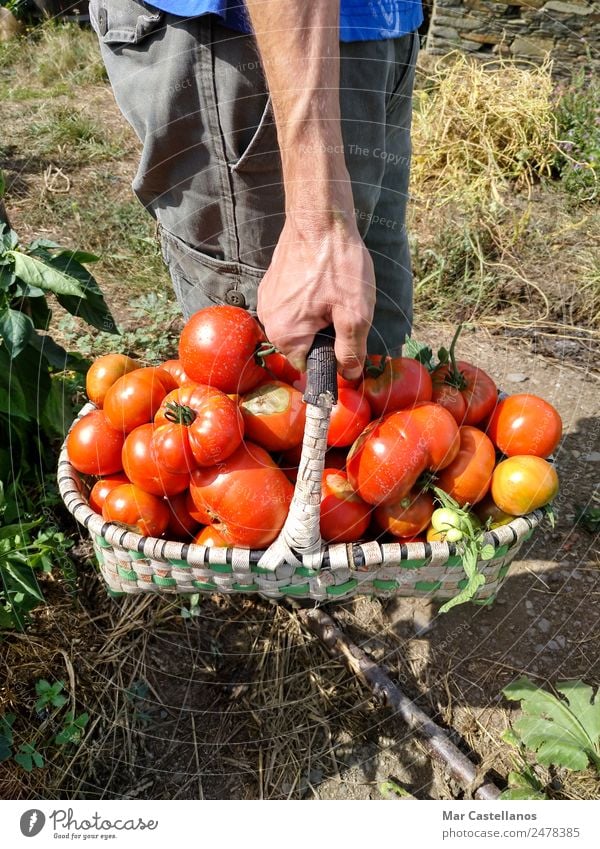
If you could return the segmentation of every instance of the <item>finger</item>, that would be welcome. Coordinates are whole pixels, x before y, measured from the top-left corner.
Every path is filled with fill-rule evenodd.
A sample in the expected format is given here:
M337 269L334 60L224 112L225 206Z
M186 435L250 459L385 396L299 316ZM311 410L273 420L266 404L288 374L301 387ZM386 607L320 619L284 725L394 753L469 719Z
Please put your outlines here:
M341 317L334 312L333 321L336 333L335 348L336 359L338 364L338 370L343 377L349 380L355 379L361 376L366 356L366 347L367 337L370 325L367 321L360 320L350 322L347 318Z

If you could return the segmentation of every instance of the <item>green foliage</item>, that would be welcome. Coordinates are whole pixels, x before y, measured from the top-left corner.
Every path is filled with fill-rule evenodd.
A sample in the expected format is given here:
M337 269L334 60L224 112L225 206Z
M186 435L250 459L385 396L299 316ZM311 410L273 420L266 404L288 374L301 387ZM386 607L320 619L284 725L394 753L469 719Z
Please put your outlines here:
M96 281L85 266L99 259L94 254L64 248L47 239L38 239L22 247L16 233L4 222L0 222L0 628L23 628L30 610L44 600L36 578L36 571L49 572L55 564L70 573L67 551L72 544L50 521L51 507L45 503L45 528L40 527L44 519L39 518L41 489L46 469L54 465L54 456L47 448L58 438L63 438L73 415L67 377L69 373L86 371L87 363L81 355L69 353L53 339L48 330L52 314L49 296L55 297L64 309L106 333L118 333L117 328ZM3 179L0 183L0 198L4 185Z
M64 688L64 681L58 681L52 684L45 679L41 679L36 682L36 692L38 698L35 704L35 710L42 711L48 707L62 707L69 699L61 692Z
M541 783L530 766L523 766L521 770L511 771L508 776L508 788L501 793L501 799L513 801L518 800L545 800L548 798Z
M535 753L539 763L548 766L553 765L579 771L586 769L591 764L600 773L600 698L590 686L579 680L559 682L556 686L559 697L537 687L529 679L522 677L504 688L503 693L507 699L521 702L522 715L514 724L514 731L520 741L526 748Z
M63 748L73 744L80 743L89 720L87 711L76 716L73 710L62 712L69 698L62 692L65 682L57 681L52 684L44 679L36 681L35 690L38 696L34 708L38 716L42 712L47 712L48 716L40 728L34 740L19 741L17 749L14 728L16 716L13 712L0 717L0 762L12 760L28 773L35 768L43 768L47 760L52 759L55 747Z
M557 90L558 98L555 111L558 126L559 152L556 158L556 168L564 187L578 203L597 199L599 195L600 165L600 81L590 72L581 71L571 82L559 86Z
M110 132L93 117L81 109L59 105L45 107L41 110L42 120L33 120L28 129L30 152L40 157L50 157L58 151L61 155L61 163L74 165L121 158L127 151L127 142L124 133L115 134Z

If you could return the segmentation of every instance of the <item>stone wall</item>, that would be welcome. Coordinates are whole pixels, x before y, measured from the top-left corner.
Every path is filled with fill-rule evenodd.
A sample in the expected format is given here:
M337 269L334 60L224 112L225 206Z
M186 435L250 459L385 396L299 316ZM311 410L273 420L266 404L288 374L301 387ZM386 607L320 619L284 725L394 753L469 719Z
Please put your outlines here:
M600 4L585 0L519 0L513 4L491 0L434 0L426 42L426 53L444 54L454 49L468 52L481 59L492 60L496 56L539 62L550 53L556 73L562 75L569 74L583 66L600 68Z

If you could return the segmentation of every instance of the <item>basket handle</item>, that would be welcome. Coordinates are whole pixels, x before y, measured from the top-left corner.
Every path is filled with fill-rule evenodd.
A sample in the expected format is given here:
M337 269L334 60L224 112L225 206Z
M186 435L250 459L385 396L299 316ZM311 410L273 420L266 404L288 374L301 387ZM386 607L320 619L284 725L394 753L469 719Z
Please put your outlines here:
M280 575L291 567L306 566L316 570L320 568L323 556L323 550L320 532L320 510L322 478L327 447L327 436L332 407L337 400L337 377L333 326L316 334L307 358L307 382L304 397L306 404L306 421L299 467L294 493L286 521L278 537L264 553L259 562L260 566Z
M336 359L334 350L335 332L331 325L316 334L307 357L307 380L304 395L305 402L309 404L318 404L319 396L327 392L331 395L333 403L337 403L337 378Z

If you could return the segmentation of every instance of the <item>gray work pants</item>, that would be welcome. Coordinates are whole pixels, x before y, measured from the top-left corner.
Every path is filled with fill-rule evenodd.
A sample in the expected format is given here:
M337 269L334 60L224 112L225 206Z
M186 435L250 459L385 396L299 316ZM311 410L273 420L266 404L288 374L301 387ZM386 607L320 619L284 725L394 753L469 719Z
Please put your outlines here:
M136 0L90 0L90 14L117 103L142 142L141 161L132 187L138 198L158 221L163 255L185 316L212 303L231 303L256 311L256 289L268 266L284 220L284 193L274 117L254 38L223 27L213 15L181 19ZM377 284L377 302L368 347L370 353L398 353L412 320L412 283L405 217L409 176L411 101L419 35L414 33L391 40L341 43L340 96L345 159L351 177L357 226L373 259Z

